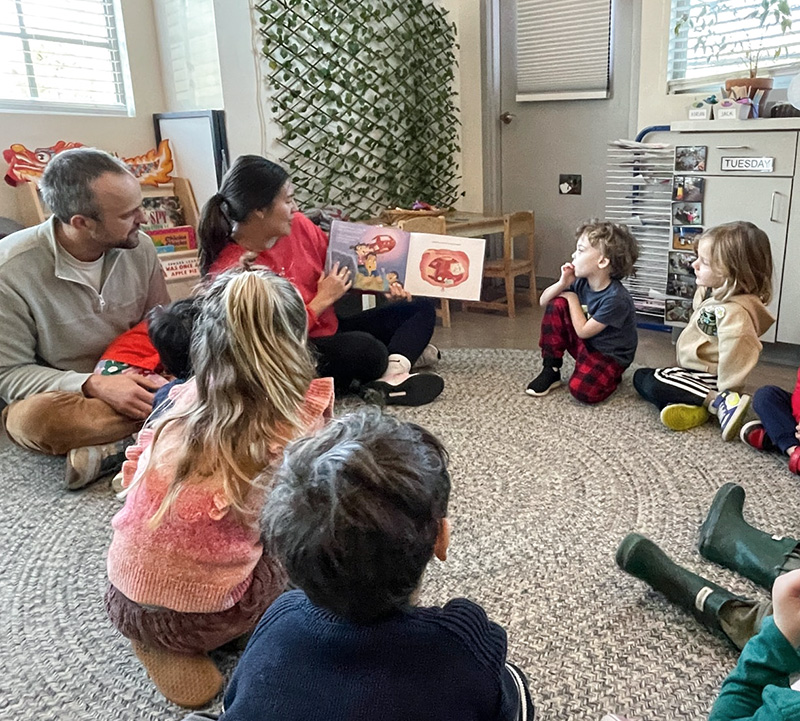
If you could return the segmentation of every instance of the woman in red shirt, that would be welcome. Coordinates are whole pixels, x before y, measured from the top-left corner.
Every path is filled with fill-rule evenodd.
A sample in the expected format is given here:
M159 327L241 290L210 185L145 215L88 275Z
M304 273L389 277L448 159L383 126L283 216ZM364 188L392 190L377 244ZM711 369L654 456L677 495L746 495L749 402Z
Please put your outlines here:
M199 237L201 272L212 275L237 265L244 253L257 252L257 263L290 280L302 295L308 315L309 339L318 356L318 372L323 376L333 376L337 389L347 392L354 382L380 391L388 404L421 405L433 401L443 390L444 380L434 373L412 373L411 369L429 345L435 324L435 309L428 299L411 299L404 291L395 289L387 297L396 302L348 317L338 317L333 306L353 285L349 269L334 265L329 272L325 271L328 238L323 231L299 212L293 198L293 186L287 172L276 164L258 155L244 155L236 159L224 178L219 191L204 205L199 225Z

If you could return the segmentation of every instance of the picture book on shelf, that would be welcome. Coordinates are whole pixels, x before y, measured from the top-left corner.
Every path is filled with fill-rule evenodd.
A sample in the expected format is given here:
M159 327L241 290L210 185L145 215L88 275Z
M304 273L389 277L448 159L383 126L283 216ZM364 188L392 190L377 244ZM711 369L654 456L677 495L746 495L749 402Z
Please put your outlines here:
M376 226L333 220L330 232L326 269L330 270L336 262L351 269L354 289L366 292L388 292L392 285L398 284L414 295L437 297L458 300L479 300L486 240L482 238L470 238L422 233L411 233L392 227Z
M180 201L177 196L171 195L169 196L145 196L142 201L142 207L147 220L139 227L145 232L185 225L186 221Z
M160 255L159 258L166 281L177 280L200 277L198 255L192 251L179 251Z
M195 230L192 226L178 226L169 228L153 229L145 231L150 237L156 247L157 253L165 253L197 249Z

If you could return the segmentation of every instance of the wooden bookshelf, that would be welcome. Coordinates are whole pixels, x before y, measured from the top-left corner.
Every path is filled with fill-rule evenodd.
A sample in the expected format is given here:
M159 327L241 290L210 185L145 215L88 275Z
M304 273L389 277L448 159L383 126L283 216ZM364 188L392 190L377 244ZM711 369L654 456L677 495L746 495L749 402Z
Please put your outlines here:
M172 182L158 186L142 186L143 197L177 196L181 203L186 223L197 229L199 218L199 212L189 179L180 177L173 177ZM19 221L27 227L39 224L50 216L51 212L43 203L35 183L27 182L18 186L18 201Z

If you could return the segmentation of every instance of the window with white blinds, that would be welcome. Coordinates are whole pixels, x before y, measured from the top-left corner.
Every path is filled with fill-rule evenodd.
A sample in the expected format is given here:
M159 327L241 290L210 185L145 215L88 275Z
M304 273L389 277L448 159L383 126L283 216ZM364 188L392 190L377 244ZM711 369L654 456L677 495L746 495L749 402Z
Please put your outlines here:
M609 81L611 26L611 0L517 0L516 60L517 102L572 99L608 98Z
M120 6L115 0L0 0L0 112L7 110L122 115L133 115L133 106Z
M223 108L223 99L213 0L159 0L154 3L161 55L164 84L170 111L185 111Z
M670 92L717 89L722 81L734 77L745 77L749 75L749 65L758 57L758 76L793 74L800 71L800 2L788 2L794 19L794 26L782 34L780 25L761 27L758 17L748 17L758 11L760 3L749 0L727 0L724 4L728 9L719 13L716 23L706 31L691 28L685 22L677 35L674 31L678 19L685 14L696 16L705 6L708 13L708 0L672 0L669 34L668 77L668 88ZM774 56L780 48L779 56Z

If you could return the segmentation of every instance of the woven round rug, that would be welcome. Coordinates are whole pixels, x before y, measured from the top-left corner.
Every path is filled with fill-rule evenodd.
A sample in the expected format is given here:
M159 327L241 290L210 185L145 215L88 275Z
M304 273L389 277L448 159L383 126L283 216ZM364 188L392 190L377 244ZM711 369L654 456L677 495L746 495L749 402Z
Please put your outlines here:
M427 407L390 410L433 430L450 450L453 487L449 512L453 530L448 561L431 563L424 579L422 603L439 605L458 595L479 602L508 633L508 657L527 673L539 720L597 720L612 711L634 719L704 719L722 680L736 662L737 652L721 637L706 632L694 620L615 567L614 552L620 540L633 529L650 536L680 563L741 594L764 594L747 581L702 559L696 551L697 530L719 485L731 480L747 488L746 515L751 522L774 533L798 534L795 509L800 505L800 487L779 456L755 452L737 441L725 444L713 423L686 433L672 433L660 424L656 410L636 397L627 372L622 387L605 403L592 407L580 405L562 387L541 398L528 397L523 389L540 367L537 355L527 350L448 350L439 368L447 383L443 396ZM105 554L111 536L110 519L121 506L105 483L74 493L63 489L64 461L6 447L0 454L0 545L3 549L0 632L0 718L37 721L105 719L161 721L183 718L186 712L160 698L124 639L110 626L104 614ZM217 654L215 658L227 675L236 663L235 654ZM338 410L344 413L356 403L347 399Z

